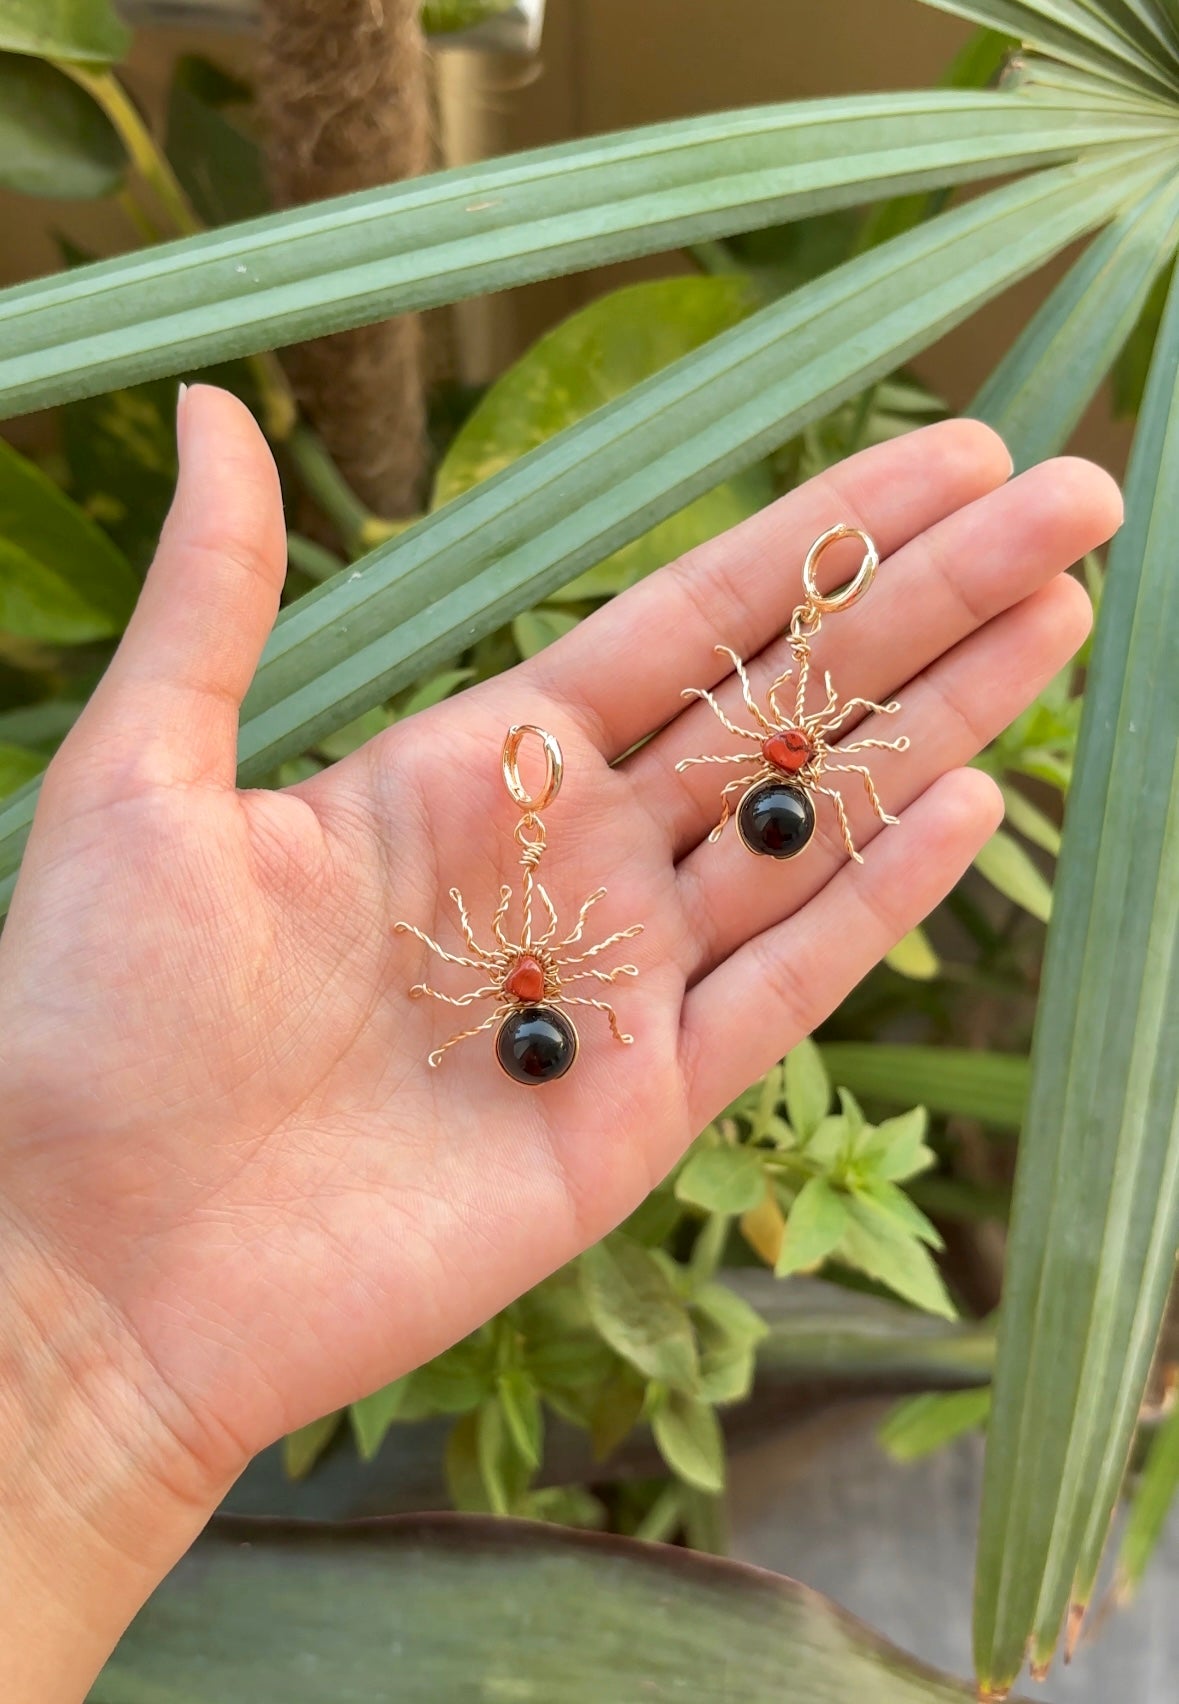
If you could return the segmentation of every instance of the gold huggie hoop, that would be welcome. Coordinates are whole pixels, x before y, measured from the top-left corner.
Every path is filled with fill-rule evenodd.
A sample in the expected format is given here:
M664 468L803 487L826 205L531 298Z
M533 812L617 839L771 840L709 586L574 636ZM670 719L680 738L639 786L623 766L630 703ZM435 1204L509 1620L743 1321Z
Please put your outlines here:
M846 523L838 523L827 530L814 542L806 556L802 573L803 585L808 605L817 613L830 613L850 607L869 589L879 564L879 553L873 540L864 530ZM829 596L820 593L815 577L823 553L834 544L848 538L857 538L864 546L864 556L856 575L843 589Z
M514 802L528 814L537 814L555 799L562 783L564 766L561 748L555 736L536 725L524 724L511 726L505 739L502 758L504 780ZM525 737L531 733L541 741L546 761L546 773L544 782L539 793L533 796L528 793L519 774L518 761L520 750Z

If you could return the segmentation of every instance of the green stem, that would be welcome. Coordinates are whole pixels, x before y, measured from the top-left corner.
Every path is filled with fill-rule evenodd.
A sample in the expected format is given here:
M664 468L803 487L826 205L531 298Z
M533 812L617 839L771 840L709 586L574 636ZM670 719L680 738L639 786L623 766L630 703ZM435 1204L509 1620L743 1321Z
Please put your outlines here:
M727 1242L732 1221L731 1216L712 1212L705 1221L693 1245L690 1261L693 1276L698 1283L707 1283L714 1278L720 1266Z
M194 234L201 228L171 167L123 86L109 69L93 70L81 64L55 59L56 67L86 91L104 112L122 142L135 169L155 194L174 228L181 234Z
M287 537L288 558L290 566L320 584L343 570L346 564L332 552L300 534L292 532Z
M723 1498L692 1487L684 1487L684 1509L685 1537L690 1549L723 1557L728 1553L729 1543Z
M135 195L128 187L124 186L116 194L116 202L141 241L149 246L161 241L161 235L145 209Z
M741 270L726 243L721 240L704 240L688 246L687 252L704 274L712 276L734 274Z
M304 486L337 529L349 555L360 554L365 547L367 529L375 519L347 484L319 439L304 423L298 422L285 439L285 448Z
M649 1542L668 1542L682 1524L684 1489L678 1481L671 1481L658 1495L645 1516L635 1530L634 1537Z

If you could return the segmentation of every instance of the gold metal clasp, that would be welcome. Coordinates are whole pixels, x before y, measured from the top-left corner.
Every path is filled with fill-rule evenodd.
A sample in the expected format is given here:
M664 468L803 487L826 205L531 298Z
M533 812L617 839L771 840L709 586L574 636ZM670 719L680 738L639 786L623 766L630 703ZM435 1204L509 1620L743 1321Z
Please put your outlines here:
M564 766L561 748L555 736L536 725L524 724L511 726L505 740L502 760L504 780L513 801L528 815L535 816L555 799L562 783ZM519 755L525 737L531 734L540 740L545 755L546 771L544 783L536 795L529 794L519 773Z
M846 523L838 523L827 530L812 544L804 562L802 576L808 609L817 614L831 613L848 608L862 597L871 584L879 564L879 554L873 539L863 530ZM864 547L863 559L854 577L839 591L825 596L818 589L816 574L821 559L826 550L839 541L850 538L858 539Z

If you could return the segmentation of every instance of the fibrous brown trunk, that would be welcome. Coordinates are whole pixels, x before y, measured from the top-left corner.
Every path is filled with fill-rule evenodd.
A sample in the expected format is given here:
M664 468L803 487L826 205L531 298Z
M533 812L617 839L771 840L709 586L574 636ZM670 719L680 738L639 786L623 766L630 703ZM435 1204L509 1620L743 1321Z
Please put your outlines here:
M415 176L430 164L430 112L425 45L419 21L420 0L262 0L263 31L257 95L266 127L271 181L278 205L291 205ZM412 513L420 500L426 444L421 324L415 316L403 317L322 338L288 351L283 358L303 408L352 488L375 513L395 517Z

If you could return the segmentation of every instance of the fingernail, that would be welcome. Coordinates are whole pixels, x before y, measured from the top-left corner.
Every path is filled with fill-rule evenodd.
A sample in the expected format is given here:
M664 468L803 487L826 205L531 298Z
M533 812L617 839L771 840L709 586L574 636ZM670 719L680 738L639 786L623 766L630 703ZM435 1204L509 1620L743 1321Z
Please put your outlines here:
M183 425L185 412L185 402L188 390L188 383L181 381L178 387L176 410L176 432L178 451L182 452Z

